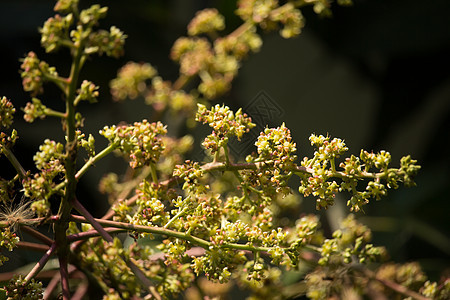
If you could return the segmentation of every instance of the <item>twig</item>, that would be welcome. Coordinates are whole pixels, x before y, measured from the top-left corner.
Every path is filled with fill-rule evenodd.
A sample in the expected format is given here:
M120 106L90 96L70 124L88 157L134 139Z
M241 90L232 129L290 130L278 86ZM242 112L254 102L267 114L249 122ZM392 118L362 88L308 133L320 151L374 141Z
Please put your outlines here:
M67 256L59 255L58 260L59 260L60 268L60 278L62 291L63 299L65 300L70 298L69 275L68 269L68 265Z
M24 248L32 250L43 251L45 252L49 250L49 247L44 245L30 242L22 241L21 241L17 243L17 246L21 248Z
M39 261L27 275L25 278L25 282L27 283L39 273L48 261L50 257L54 252L56 249L56 243L53 243L49 249L47 251L42 257Z
M381 283L387 287L399 293L413 298L419 300L430 300L430 298L428 298L420 294L410 290L406 287L397 283L396 282L381 278L371 271L366 269L364 272L368 278L370 278L377 281Z
M28 226L22 224L21 229L37 239L49 246L51 246L54 242L53 240L40 232Z
M61 277L59 272L55 273L44 291L44 300L50 299L50 297L53 291L58 285ZM69 274L73 273L76 269L74 266L70 265L68 267L68 272Z
M78 180L82 175L86 173L87 170L97 162L116 149L118 145L117 143L113 143L108 146L99 153L93 157L90 158L79 171L75 174L75 178Z
M97 230L88 230L90 231L81 232L67 236L67 240L70 242L80 241L88 239L93 237L97 237L101 235L100 234ZM104 228L105 231L109 233L118 233L126 231L126 229L114 228Z
M12 153L10 149L6 147L1 147L1 149L0 149L10 162L15 169L20 178L22 179L26 178L26 173L24 169L13 153Z
M75 292L72 296L71 300L82 300L88 291L88 289L89 285L87 280L85 278L78 286Z

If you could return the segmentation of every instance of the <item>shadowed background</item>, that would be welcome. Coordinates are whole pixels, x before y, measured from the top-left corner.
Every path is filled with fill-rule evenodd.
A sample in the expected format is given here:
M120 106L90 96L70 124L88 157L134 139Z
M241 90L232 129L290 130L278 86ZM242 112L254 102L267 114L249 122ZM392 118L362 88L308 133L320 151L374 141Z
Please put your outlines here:
M344 138L352 154L358 155L361 148L371 151L388 150L393 155L393 166L397 166L401 156L409 154L422 165L415 188L400 188L378 202L369 204L358 216L373 229L376 244L386 245L393 259L399 261L418 260L437 281L439 272L450 265L449 213L450 163L450 20L450 0L420 0L355 0L355 6L348 8L335 7L331 19L318 18L309 7L304 11L306 26L299 38L284 40L275 32L262 35L264 43L260 52L245 60L230 92L214 101L234 107L248 107L261 91L280 109L280 115L271 117L269 126L277 126L284 122L290 128L299 149L299 157L313 154L307 137L312 133ZM80 106L85 119L85 131L95 135L99 149L106 143L97 133L105 125L136 121L151 117L151 109L140 99L123 103L112 103L107 84L116 74L118 68L128 61L150 62L165 80L176 80L179 67L167 57L175 39L186 34L186 26L197 10L207 7L216 7L225 16L228 32L240 25L240 19L233 15L236 5L235 1L171 1L97 1L109 7L108 17L100 23L105 29L114 24L128 35L125 56L118 60L102 57L88 62L80 77L100 85L100 103ZM31 99L22 89L19 71L21 58L29 51L35 51L39 58L57 67L59 73L65 77L69 68L68 53L64 51L48 56L40 46L38 29L53 12L54 1L1 0L0 5L0 96L8 96L18 109ZM54 119L38 120L32 124L25 124L19 111L14 123L21 137L14 151L26 169L33 169L32 157L46 137L63 140L60 124ZM123 170L126 164L112 157L100 162L80 183L79 197L97 216L106 210L106 198L97 192L98 179L106 172ZM335 222L346 210L345 197L337 199L337 206L323 217L323 222L333 227ZM50 107L64 109L59 91L49 87L41 100ZM1 176L8 179L13 171L5 159L1 157ZM304 211L314 211L314 199L304 199ZM81 5L86 6L94 2L81 0Z

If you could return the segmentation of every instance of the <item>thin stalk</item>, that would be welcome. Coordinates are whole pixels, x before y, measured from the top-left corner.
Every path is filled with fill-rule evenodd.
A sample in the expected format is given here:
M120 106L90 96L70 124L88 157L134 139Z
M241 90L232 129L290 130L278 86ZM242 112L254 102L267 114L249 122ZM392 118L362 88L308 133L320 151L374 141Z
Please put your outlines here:
M89 230L89 231L77 233L76 234L68 235L67 238L69 242L73 242L77 241L86 240L93 237L97 237L101 235L100 234L98 231L94 230ZM125 229L115 228L105 228L104 230L109 233L118 233L127 231Z
M168 223L164 225L164 228L168 228L172 223L186 212L187 208L188 207L184 207L181 211L178 212L175 216L170 219Z
M66 119L66 114L49 108L46 108L44 111L44 113L46 116L55 117L63 119Z
M10 162L15 169L17 173L21 179L25 179L26 175L26 173L24 169L13 153L12 153L10 149L5 147L2 147L1 150L2 152Z
M132 231L143 232L161 235L165 235L171 237L178 238L184 240L208 250L210 246L214 245L210 242L202 239L183 232L180 232L160 227L153 227L140 225L136 225L128 223L99 219L94 220L99 224L105 226L126 229ZM269 251L272 247L262 247L244 244L231 243L222 245L219 247L240 250L256 251L265 252ZM85 218L80 216L72 215L71 217L71 221L85 223L91 223Z
M56 243L53 243L51 246L44 255L39 261L27 275L25 278L25 284L27 283L39 273L48 261L49 260L51 255L55 252L56 248Z
M335 159L334 157L330 159L331 169L332 172L335 173L336 173L335 163Z
M59 88L64 92L66 90L68 83L68 79L66 78L61 77L53 75L48 73L42 72L43 76L49 81L53 82Z
M66 235L66 231L68 227L68 221L72 207L72 202L75 195L77 181L75 177L76 170L77 148L76 134L75 113L74 101L80 72L83 62L84 43L82 40L74 53L67 88L65 91L66 95L66 117L65 121L66 129L66 147L65 162L66 180L67 182L64 196L62 198L58 212L59 220L54 226L55 240L58 250L58 257L60 265L61 282L62 288L63 300L70 300L70 291L67 267L68 267L69 245Z
M50 297L50 296L57 287L58 284L61 278L60 275L60 273L55 273L44 291L44 300L52 299ZM68 271L69 274L71 274L77 269L73 266L69 266Z
M32 242L20 241L16 244L19 248L45 252L49 250L49 247L45 245L34 243Z
M70 291L69 280L68 261L67 256L61 256L61 254L58 258L59 263L60 267L60 277L62 292L63 299L70 299Z
M430 298L428 298L422 295L410 290L406 287L395 282L378 277L375 273L365 268L364 273L368 278L378 281L387 287L397 292L406 296L411 297L418 300L430 300Z
M114 143L113 143L109 145L99 153L93 157L91 157L75 175L75 179L79 180L79 178L85 174L88 169L100 160L113 151L118 147L118 144Z
M72 300L80 300L84 299L84 296L88 293L89 285L87 281L88 280L83 280L78 286L76 290L71 299Z
M158 184L159 184L159 183L156 170L156 165L154 163L150 163L151 176L153 181L153 183Z
M22 224L21 229L34 237L49 246L50 246L54 244L54 240L53 240L45 235L36 230L31 227L24 225L23 226Z
M174 90L179 90L183 88L189 81L192 77L184 75L180 75L180 77L174 82L173 87Z
M230 166L230 159L229 157L228 146L226 145L221 148L223 148L226 162L227 167L229 164ZM220 152L220 149L219 150Z
M86 209L76 198L73 202L74 208L82 215L83 215L86 219L102 237L108 242L112 243L115 241L114 240L110 234L104 229Z

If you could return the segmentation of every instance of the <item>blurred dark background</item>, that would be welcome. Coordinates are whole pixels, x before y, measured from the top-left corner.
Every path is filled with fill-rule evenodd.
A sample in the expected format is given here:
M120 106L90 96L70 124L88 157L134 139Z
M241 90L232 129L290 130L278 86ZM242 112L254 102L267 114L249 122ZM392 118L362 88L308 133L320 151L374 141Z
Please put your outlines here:
M344 138L352 154L358 155L361 148L371 151L388 150L392 155L396 167L401 157L410 154L422 165L415 188L399 188L380 201L371 203L358 217L373 229L376 244L386 244L393 259L400 262L418 260L436 281L439 274L450 266L449 194L450 184L450 18L450 0L356 0L353 7L333 7L334 17L325 19L319 17L309 8L304 10L306 26L299 38L285 40L276 33L263 34L264 44L260 52L252 55L244 62L231 91L215 101L235 108L248 106L262 90L282 111L281 115L270 121L277 126L284 121L291 130L299 148L299 157L313 154L307 138L312 133ZM148 62L155 66L164 79L176 80L179 67L167 58L173 42L180 36L186 35L186 26L197 10L207 7L216 7L226 18L228 32L237 27L241 22L233 13L236 6L235 0L185 1L110 0L98 2L109 7L108 17L102 21L103 28L115 25L128 34L125 56L118 60L102 57L87 63L81 78L91 80L100 86L100 103L80 108L86 119L84 131L95 134L100 149L103 142L97 131L105 125L117 124L121 121L131 122L150 117L151 109L143 104L142 99L124 103L113 103L109 94L108 83L116 75L117 69L129 60ZM63 51L54 55L47 55L40 46L38 29L53 12L54 0L1 0L0 6L0 95L12 99L17 109L31 99L22 89L18 61L29 51L35 51L40 58L56 66L60 74L66 76L69 68L68 53ZM32 157L45 138L52 137L61 141L63 137L59 122L51 119L25 124L20 111L16 114L15 125L21 137L14 151L27 169L33 169ZM102 173L125 168L125 164L111 157L100 163L81 182L80 197L99 215L106 209L106 198L97 192L98 181ZM348 210L345 206L346 198L340 198L335 208L323 215L323 222L334 228L336 221ZM63 109L60 92L48 87L41 101L57 109ZM8 178L13 171L5 159L1 157L1 176ZM304 211L314 211L314 202L308 199L304 201ZM82 7L94 2L80 0Z

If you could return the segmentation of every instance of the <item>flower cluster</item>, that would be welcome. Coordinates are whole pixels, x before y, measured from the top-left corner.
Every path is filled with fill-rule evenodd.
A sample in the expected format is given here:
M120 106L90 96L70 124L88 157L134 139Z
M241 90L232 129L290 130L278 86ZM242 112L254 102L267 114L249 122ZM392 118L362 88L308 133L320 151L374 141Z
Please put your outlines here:
M64 146L60 143L46 139L43 145L39 146L39 151L34 155L33 159L37 168L40 171L32 176L30 174L23 182L24 191L26 196L39 200L45 199L48 200L51 195L56 192L55 188L58 180L65 172L64 163L65 157L64 150Z
M64 43L68 39L69 29L72 25L74 21L74 17L71 13L65 16L62 16L58 14L53 17L49 18L44 24L44 26L40 29L41 37L41 44L45 49L49 53L58 50Z
M249 170L243 173L245 181L255 187L261 187L267 197L272 198L279 193L285 196L291 193L291 189L288 187L287 182L292 175L292 170L295 169L296 151L296 145L293 141L289 130L284 123L279 127L275 128L266 128L259 136L255 144L257 148L257 155L250 155L245 159L250 163L261 163L256 170Z
M339 165L344 169L345 176L341 185L340 190L346 190L352 192L352 196L348 203L352 210L358 211L362 209L362 206L368 203L370 197L378 200L387 194L387 188L399 188L398 182L404 182L406 186L410 186L414 185L413 177L415 176L420 168L420 166L416 165L417 161L408 156L402 158L400 164L400 169L390 169L391 157L390 153L382 150L378 153L370 153L361 149L360 158L352 156ZM356 191L357 184L355 180L359 177L374 177L374 179L368 182L365 191ZM380 170L379 176L368 176L367 172L374 168ZM382 183L381 179L386 180L386 183Z
M80 23L86 26L91 26L98 25L98 21L103 18L105 18L107 13L108 9L107 7L102 7L97 4L93 5L87 9L81 11L79 18Z
M21 76L23 79L22 83L25 91L30 92L34 95L42 93L43 89L42 86L44 82L49 80L49 78L57 77L58 75L55 68L50 66L45 62L38 59L37 55L33 52L29 52L22 62L21 67L22 71Z
M90 271L104 290L104 294L118 293L122 299L131 297L133 295L139 295L141 291L137 279L124 261L117 258L121 256L129 257L129 250L123 248L122 244L118 238L115 238L113 243L108 243L101 240L97 240L89 241L83 245L81 250L76 254L83 263L85 269ZM119 282L124 284L123 286L119 285Z
M292 2L290 2L271 13L271 18L273 21L282 23L283 27L280 31L280 35L284 38L290 38L298 36L301 32L301 30L304 26L304 22L303 17L300 10L295 8Z
M270 14L278 5L277 0L242 0L238 2L238 8L236 12L244 21L252 20L250 21L257 23L261 23L265 22L269 18Z
M293 141L289 130L284 123L279 127L275 128L266 128L260 135L255 143L257 150L258 156L257 160L261 161L268 160L272 160L275 167L281 170L285 170L292 168L293 164L296 159L296 145Z
M262 299L282 299L287 297L283 291L282 272L279 268L275 268L267 267L263 264L259 263L255 263L255 261L248 261L245 265L240 267L238 273L235 277L238 285L241 289L247 289L251 292L251 296L246 299L253 299L251 300Z
M185 181L183 185L183 189L196 194L200 194L205 192L209 187L208 185L202 184L200 180L203 176L203 171L200 166L199 162L194 162L187 160L184 164L176 165L173 172L173 176L179 177Z
M78 90L78 94L75 100L75 103L78 103L80 101L88 101L89 103L93 103L97 102L97 97L99 96L99 92L98 91L99 87L94 84L90 81L84 80L81 85L80 89Z
M233 47L229 42L228 47L224 45L225 39L219 38L215 39L214 48L207 39L194 36L203 33L214 33L218 30L224 29L223 17L215 10L208 9L198 13L194 20L188 25L188 34L194 37L186 37L180 38L175 42L171 51L171 58L175 61L180 63L180 74L189 77L196 75L200 76L201 82L198 87L198 91L203 94L206 98L211 99L221 95L229 89L232 80L237 73L239 66L239 59L230 53ZM245 47L248 37L240 40L241 45ZM216 52L216 42L222 41L222 45L218 45Z
M311 144L317 148L312 159L305 157L301 163L302 167L310 171L300 176L302 179L299 191L305 196L312 195L316 197L317 208L326 208L334 203L335 194L341 191L347 191L351 193L351 197L346 204L354 211L360 211L362 207L368 203L370 198L379 199L387 194L387 188L398 188L398 182L404 182L409 186L414 185L413 178L421 167L415 164L418 161L413 160L408 156L401 159L401 169L389 168L391 161L391 155L385 151L381 151L377 154L361 150L360 157L352 155L338 165L343 171L338 171L336 167L336 160L348 150L345 144L341 139L335 138L325 137L321 135L317 136L313 134L310 138ZM357 190L359 182L364 179L373 179L367 182L366 189L362 191ZM337 181L333 179L341 179L341 183ZM378 172L373 172L375 168Z
M192 76L196 74L201 70L206 69L213 56L212 50L210 44L206 38L202 38L194 37L190 38L184 37L176 40L171 50L170 56L172 60L180 63L180 73L188 76Z
M430 298L439 300L447 299L450 295L450 278L442 278L440 283L429 281L426 275L422 270L420 266L417 262L409 262L411 263L399 264L389 263L381 266L377 271L376 278L380 280L389 280L401 285L411 290L418 290L420 294ZM373 284L375 288L383 292L384 295L391 298L398 297L398 293L388 289L380 284Z
M33 159L38 170L53 171L57 173L64 171L63 165L63 161L65 156L64 151L64 146L60 143L47 139L43 142L45 143L39 147L39 151L34 155Z
M197 274L204 273L206 277L210 280L217 281L221 283L227 282L230 278L232 274L230 270L236 268L237 266L242 264L246 261L245 254L243 251L238 252L231 250L218 247L213 247L207 251L204 256L194 258L193 265L194 270Z
M209 33L222 30L225 28L225 24L224 17L215 9L206 9L201 11L197 12L196 16L192 19L188 26L188 34L192 36L201 34L205 33Z
M9 128L11 125L13 121L13 116L15 112L15 109L13 105L6 97L2 97L0 100L0 127Z
M167 107L173 116L175 114L180 115L184 115L191 116L195 109L195 98L193 95L189 94L182 90L173 89L169 81L165 81L159 76L157 76L152 79L151 88L145 96L146 103L152 105L155 110L159 112L164 111Z
M53 52L62 47L67 47L71 49L78 48L83 45L83 50L84 54L89 55L96 53L99 55L105 54L109 56L116 57L123 55L123 47L126 36L117 27L113 26L109 30L100 30L94 31L92 28L98 25L99 20L105 17L108 9L96 4L78 13L77 1L69 1L65 0L58 2L55 6L54 11L67 14L63 16L58 14L48 19L40 30L41 34L41 43L47 52ZM72 29L73 25L76 28Z
M313 271L306 275L305 279L307 290L306 294L308 298L317 300L329 297L346 298L350 290L354 289L364 291L371 282L365 277L356 272L348 271L349 265L359 265L366 264L372 261L377 261L385 257L385 251L383 247L376 247L368 243L371 239L371 232L367 227L357 222L353 215L350 215L341 222L341 228L335 231L332 239L325 239L321 242L320 251L321 257L318 261L319 266Z
M245 31L241 34L236 36L234 35L229 35L224 37L218 38L214 41L214 48L215 52L219 55L231 55L235 57L239 60L245 58L250 52L258 52L262 45L262 40L260 36L256 33L256 27L251 27Z
M3 131L4 129L8 129L12 124L15 111L13 104L5 97L0 98L0 154L2 153L3 147L7 148L11 148L15 143L18 137L17 132L14 128L9 135ZM4 193L3 187L0 194Z
M151 123L144 119L142 122L135 122L132 126L127 125L117 126L114 125L110 127L106 126L99 132L120 150L125 155L129 158L131 168L137 168L157 162L164 148L164 144L163 144L160 136L165 135L167 131L165 126L160 122Z
M32 98L32 102L28 102L23 110L24 112L24 119L25 121L30 123L34 122L34 120L38 118L43 119L47 116L46 115L47 108L40 100L36 98Z
M198 103L198 111L196 115L196 121L206 124L207 123L214 131L204 140L203 145L206 149L210 149L213 154L228 143L228 139L234 136L239 140L242 138L243 134L250 131L255 125L255 124L251 122L251 118L240 109L235 113L228 108L230 107L217 105L208 110L204 105Z
M77 137L79 142L79 146L80 146L85 149L90 157L93 157L95 154L95 140L91 133L86 140L85 135L86 134L82 134L79 130L78 133Z
M139 285L138 280L132 271L123 260L117 259L120 256L128 260L134 261L137 267L143 270L146 277L151 278L156 291L167 298L172 298L190 285L194 279L193 273L188 267L189 265L174 260L166 263L162 260L153 258L154 251L147 246L142 246L135 243L128 247L124 247L118 238L115 238L113 243L107 243L100 240L88 241L82 247L82 251L76 253L85 268L90 271L99 284L105 294L109 296L103 299L125 299L135 296L146 295L148 290ZM85 226L84 230L89 229Z
M322 236L319 231L320 226L319 217L316 215L306 215L297 220L293 231L289 238L293 242L300 243L304 245L309 244L315 244L322 241Z
M1 151L3 147L10 148L14 145L18 138L18 134L16 130L14 128L11 132L11 134L9 135L2 131L0 131L0 149Z
M16 233L12 232L10 227L2 228L2 229L0 233L0 248L4 248L5 248L9 251L13 251L14 248L17 247L17 244L20 240ZM6 257L0 254L0 266L2 266L4 262L10 260ZM0 249L0 253L1 253L1 249Z
M130 221L131 223L136 224L148 226L164 226L168 221L168 214L165 206L162 202L167 198L171 196L171 193L165 189L161 187L156 186L147 181L143 181L140 185L137 191L138 198L136 202L137 209L134 215Z
M100 56L104 54L111 57L118 58L124 54L124 47L126 36L121 30L114 26L111 26L109 31L105 30L100 30L90 35L85 52L87 54L91 54L96 53ZM73 36L77 36L76 34Z
M55 4L54 9L55 11L63 13L67 13L73 11L77 8L79 0L60 0Z
M129 62L121 68L117 73L117 77L110 82L111 92L114 100L118 101L123 100L127 98L134 99L145 92L147 88L147 80L152 78L158 73L151 65L147 63L143 63L139 64L137 63Z
M22 275L17 275L13 277L3 289L6 293L7 299L16 300L36 300L43 299L43 292L42 283L36 281L32 278L28 283Z
M355 220L354 215L350 214L347 218L342 221L341 225L341 229L336 230L333 234L333 239L326 239L321 247L320 251L322 256L319 262L320 265L341 264L343 263L348 264L355 260L356 260L360 263L367 263L371 261L375 261L385 256L386 250L381 247L375 247L371 244L367 243L371 241L371 233L370 229Z

